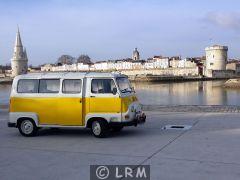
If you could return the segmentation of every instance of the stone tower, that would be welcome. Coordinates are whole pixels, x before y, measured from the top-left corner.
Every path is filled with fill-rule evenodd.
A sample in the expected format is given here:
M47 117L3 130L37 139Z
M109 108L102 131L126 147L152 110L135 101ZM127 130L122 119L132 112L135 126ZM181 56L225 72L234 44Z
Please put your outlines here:
M138 50L137 49L136 47L135 50L133 52L132 59L135 60L140 60L140 55Z
M205 48L206 54L206 69L209 70L226 70L226 66L228 55L227 57L228 47L226 46L225 46L216 45L212 46Z
M26 50L27 49L23 48L23 47L20 35L19 28L17 31L15 43L13 57L11 60L12 76L14 77L18 75L25 74L27 73L28 67L28 60Z

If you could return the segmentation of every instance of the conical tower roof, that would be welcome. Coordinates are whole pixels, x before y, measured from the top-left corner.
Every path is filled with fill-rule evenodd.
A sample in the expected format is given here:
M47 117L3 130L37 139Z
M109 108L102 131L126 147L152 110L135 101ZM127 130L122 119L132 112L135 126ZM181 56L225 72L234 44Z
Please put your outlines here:
M24 54L26 61L28 59L26 49L24 46Z
M19 29L18 27L17 31L15 43L15 47L22 47L22 43Z
M15 42L14 51L12 60L26 60L25 58L25 54L24 52L22 43L20 34L19 27L17 30Z

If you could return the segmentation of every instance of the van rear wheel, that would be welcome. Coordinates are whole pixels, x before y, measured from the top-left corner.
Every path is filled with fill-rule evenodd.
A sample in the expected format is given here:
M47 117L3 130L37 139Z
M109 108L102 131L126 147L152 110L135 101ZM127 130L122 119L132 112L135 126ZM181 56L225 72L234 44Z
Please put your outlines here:
M19 131L23 136L30 137L35 136L37 133L38 129L33 121L29 119L25 119L21 121L18 126Z
M92 122L92 127L91 125L92 132L94 136L99 138L106 137L108 134L109 130L108 123L106 121L102 120L96 120Z

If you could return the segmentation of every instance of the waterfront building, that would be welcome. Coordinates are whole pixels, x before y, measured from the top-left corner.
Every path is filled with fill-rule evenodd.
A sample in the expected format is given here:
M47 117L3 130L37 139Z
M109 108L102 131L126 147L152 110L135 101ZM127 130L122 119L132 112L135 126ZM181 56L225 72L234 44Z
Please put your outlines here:
M181 59L181 56L175 56L170 58L161 56L155 56L146 60L136 60L140 58L139 53L136 48L132 56L136 57L132 59L130 58L117 60L99 61L92 63L79 63L56 65L45 65L40 69L43 71L110 71L118 71L132 76L133 75L149 74L163 76L198 76L199 74L197 63L191 59L187 58L188 59Z
M150 59L144 63L144 67L147 69L164 69L169 68L169 58L167 57L155 56L151 59Z
M18 75L25 74L27 73L28 69L28 59L26 51L26 48L23 48L23 47L20 34L19 29L17 31L15 43L13 57L11 60L12 76L14 77Z
M90 71L90 67L92 67L88 64L84 63L77 63L77 70L80 71Z
M188 58L184 58L186 59L174 59L170 60L170 67L175 68L193 68L197 67L197 63Z
M179 56L172 56L174 57L170 57L169 60L169 67L174 68L178 68L179 64L179 60L182 58Z
M99 61L95 63L94 62L93 68L96 70L107 70L108 68L108 62L106 61Z
M136 47L134 51L133 50L132 59L135 60L140 60L140 54L138 50L137 49Z
M130 59L119 60L99 61L92 64L76 63L72 64L68 64L56 65L46 64L41 67L41 71L92 71L121 71L126 70L157 69L166 69L170 67L169 58L167 57L156 57L146 60L148 61L142 60L136 60L134 61ZM175 65L172 64L172 68L193 68L197 67L196 63L191 61L188 61L184 59L185 60L172 60L171 63L175 62Z
M179 60L179 64L178 67L181 68L188 68L197 67L197 63L196 63L190 59L187 58Z
M41 71L53 71L53 69L54 65L50 64L45 64L41 66Z
M228 57L227 52L228 52L228 48L227 46L213 45L214 46L206 47L205 50L206 54L205 71L205 75L208 77L213 77L213 74L220 73L225 74L226 72L226 65Z
M209 70L226 70L226 66L228 55L227 57L228 47L226 46L215 45L210 47L205 48L206 54L206 69Z
M117 61L116 67L115 68L119 70L123 69L128 70L133 69L134 63L132 60L125 60L121 61Z
M235 71L236 76L237 75L240 75L240 62L238 61L229 61L226 66L227 71L228 70L232 70Z

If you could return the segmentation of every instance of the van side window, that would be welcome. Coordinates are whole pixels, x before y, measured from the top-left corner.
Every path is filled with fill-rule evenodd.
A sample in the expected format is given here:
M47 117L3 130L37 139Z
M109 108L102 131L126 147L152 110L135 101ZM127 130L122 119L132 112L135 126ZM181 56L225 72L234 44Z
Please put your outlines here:
M113 88L116 88L114 81L111 79L93 79L91 85L91 92L96 94L100 94L111 93L113 92Z
M82 85L82 81L78 79L70 79L66 80L63 80L62 92L64 93L75 94L77 93L81 93Z
M37 93L38 91L38 86L39 80L35 79L36 80L32 79L22 79L18 81L17 90L18 93Z
M60 80L58 79L41 79L40 82L39 89L39 93L58 93L60 88Z

